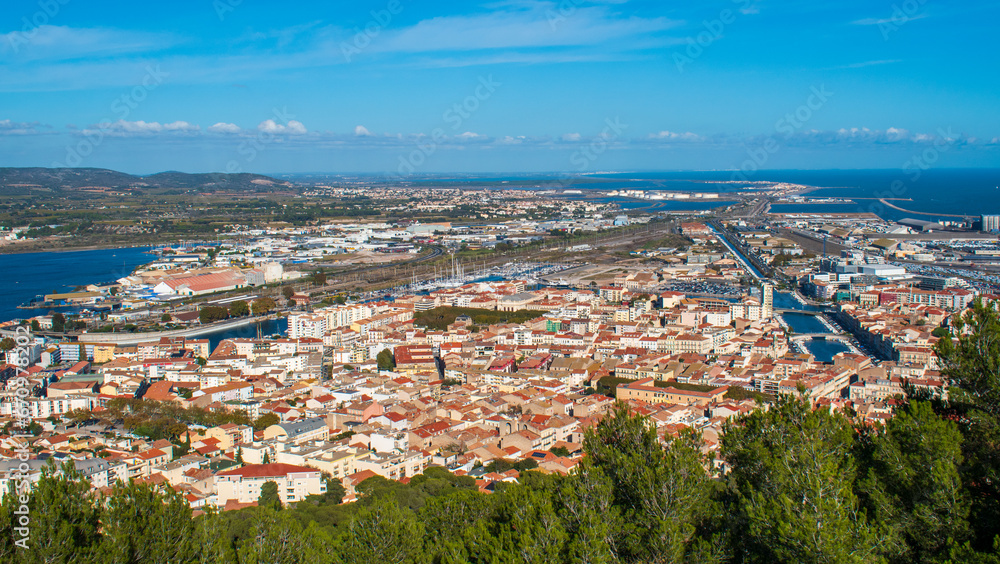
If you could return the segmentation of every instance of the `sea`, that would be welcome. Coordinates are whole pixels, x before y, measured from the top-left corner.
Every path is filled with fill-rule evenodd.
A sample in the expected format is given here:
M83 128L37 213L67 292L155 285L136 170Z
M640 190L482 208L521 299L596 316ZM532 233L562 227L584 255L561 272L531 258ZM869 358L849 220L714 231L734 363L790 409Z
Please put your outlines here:
M92 284L111 283L130 274L136 267L153 261L157 257L150 253L151 247L124 248L78 251L11 254L0 254L0 321L30 317L45 314L49 310L37 309L18 309L17 306L28 302L40 295L71 291L80 286Z
M572 190L576 189L711 192L719 193L719 201L640 201L610 196L602 201L619 203L623 208L650 211L704 210L732 204L727 195L757 188L755 181L785 182L817 187L806 198L859 198L851 204L780 204L771 207L773 212L828 213L870 212L889 220L903 219L954 220L947 215L1000 214L1000 169L930 168L926 170L883 169L869 170L762 170L735 180L733 171L612 172L581 175L568 180L559 174L493 175L445 175L424 177L415 183L422 185L487 186L501 185L505 188ZM901 208L922 214L913 214L881 205L878 198L903 198L891 202Z

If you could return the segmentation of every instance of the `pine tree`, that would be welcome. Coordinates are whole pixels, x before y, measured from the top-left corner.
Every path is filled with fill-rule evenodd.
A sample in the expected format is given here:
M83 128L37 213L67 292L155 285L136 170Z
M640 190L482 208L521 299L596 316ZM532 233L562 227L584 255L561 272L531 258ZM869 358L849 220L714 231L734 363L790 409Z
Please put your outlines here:
M807 400L788 395L782 397L767 411L758 410L726 424L721 447L722 456L731 469L727 479L733 491L732 509L737 516L733 538L738 540L738 557L747 562L861 563L878 562L887 538L869 524L853 490L856 477L856 464L851 452L853 429L843 416L824 410L812 410Z
M197 548L194 543L195 529L192 519L192 510L182 495L171 488L161 488L150 484L130 482L117 484L107 499L101 516L102 530L102 541L101 552L103 561L127 564L134 563L169 564L179 562L190 562L194 557Z
M260 494L258 498L258 507L268 507L276 510L280 510L282 506L277 482L267 481L262 485Z

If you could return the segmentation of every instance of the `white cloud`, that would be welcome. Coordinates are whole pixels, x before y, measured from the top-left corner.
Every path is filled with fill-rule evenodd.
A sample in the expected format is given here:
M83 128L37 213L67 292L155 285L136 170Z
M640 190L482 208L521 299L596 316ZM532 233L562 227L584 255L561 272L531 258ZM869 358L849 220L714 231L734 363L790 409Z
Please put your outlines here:
M264 132L279 134L302 135L308 132L302 123L296 120L290 120L285 124L277 124L273 119L269 119L262 122L258 125L258 130Z
M910 21L929 17L925 12L920 14L902 16L902 18L891 17L887 18L865 18L853 21L852 24L868 26L873 25L886 25L891 24L897 26Z
M372 136L371 132L367 128L362 125L357 125L354 129L354 135L358 137L367 137Z
M240 127L232 123L219 122L207 128L207 131L212 133L231 134L239 134L242 130Z
M80 133L87 135L105 135L118 137L139 136L149 136L164 133L197 133L201 128L186 121L177 121L165 124L157 122L147 122L142 120L128 121L119 119L113 122L104 122L92 125Z
M43 133L37 129L40 127L48 128L50 126L43 126L38 122L15 122L9 119L0 120L0 135L33 135L40 134Z
M516 145L523 144L526 139L525 136L505 136L498 139L496 143L503 145Z
M179 37L169 33L145 32L99 28L73 28L65 26L42 25L27 32L15 31L0 35L0 58L11 60L30 61L47 60L51 61L70 60L86 57L109 57L131 54L156 52L178 44L183 41Z
M469 131L460 134L456 136L456 139L461 140L479 140L486 139L488 136Z
M674 142L688 142L701 141L703 137L691 132L678 133L664 130L657 133L650 134L649 139Z
M561 141L572 142L576 142L580 141L582 137L580 133L566 133L561 136Z
M595 45L616 40L616 47L630 47L629 42L634 42L646 36L678 26L681 22L662 17L644 18L633 16L623 17L604 6L576 6L572 14L561 17L555 4L549 2L526 1L497 5L495 10L486 14L437 17L423 20L410 27L391 34L371 45L373 50L411 52L450 51L464 51L478 49L509 49L514 48Z

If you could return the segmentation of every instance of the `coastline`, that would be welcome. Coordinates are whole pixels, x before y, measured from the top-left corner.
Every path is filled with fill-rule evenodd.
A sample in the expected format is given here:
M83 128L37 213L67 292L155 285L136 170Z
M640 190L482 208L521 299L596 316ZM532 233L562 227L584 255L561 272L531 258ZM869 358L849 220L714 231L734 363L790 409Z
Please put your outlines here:
M60 247L36 249L13 250L7 245L0 246L0 255L14 255L25 254L48 253L62 253L107 250L147 247L151 249L160 245L158 244L124 244L117 244L92 245L76 247Z

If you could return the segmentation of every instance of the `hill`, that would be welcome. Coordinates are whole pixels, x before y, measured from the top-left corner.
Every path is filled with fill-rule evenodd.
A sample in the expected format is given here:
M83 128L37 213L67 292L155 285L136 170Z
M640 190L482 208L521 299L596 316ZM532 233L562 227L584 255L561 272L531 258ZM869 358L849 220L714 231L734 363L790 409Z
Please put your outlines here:
M37 191L64 192L93 189L101 189L137 191L192 190L211 192L226 192L235 191L254 192L282 190L292 187L292 183L261 175L248 173L229 174L223 173L186 173L171 171L144 176L133 175L108 169L92 168L51 168L35 167L17 168L0 168L0 193L13 195Z

